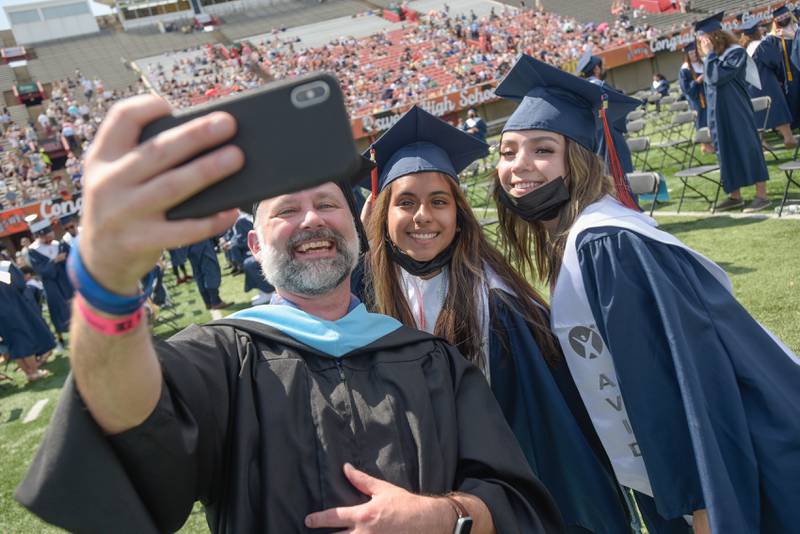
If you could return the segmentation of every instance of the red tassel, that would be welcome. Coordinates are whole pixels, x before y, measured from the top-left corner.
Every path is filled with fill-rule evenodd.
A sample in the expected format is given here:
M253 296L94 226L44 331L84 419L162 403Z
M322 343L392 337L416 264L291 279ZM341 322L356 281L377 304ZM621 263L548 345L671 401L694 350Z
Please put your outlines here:
M631 191L620 161L616 151L606 113L607 101L607 96L603 94L603 103L599 112L603 127L604 136L609 164L609 169L613 178L618 199L622 204L631 209L637 211L642 211L635 200Z
M379 178L377 166L371 170L371 203L374 204L377 198L379 192L378 189L378 180ZM370 152L370 157L373 162L376 162L376 158L375 149L371 147Z

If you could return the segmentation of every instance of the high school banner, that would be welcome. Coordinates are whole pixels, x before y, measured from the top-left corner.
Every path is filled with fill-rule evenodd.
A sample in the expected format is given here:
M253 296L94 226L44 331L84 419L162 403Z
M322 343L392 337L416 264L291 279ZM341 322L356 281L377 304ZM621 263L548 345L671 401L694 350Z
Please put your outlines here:
M605 69L609 69L651 58L655 55L651 47L647 42L639 42L603 51L597 54L603 61L603 65Z
M9 210L4 212L0 212L0 237L4 237L29 230L28 226L24 219L27 216L34 214L41 218L57 221L61 218L66 216L79 214L82 208L82 200L79 194L68 199L59 198L48 199L28 204L22 207Z

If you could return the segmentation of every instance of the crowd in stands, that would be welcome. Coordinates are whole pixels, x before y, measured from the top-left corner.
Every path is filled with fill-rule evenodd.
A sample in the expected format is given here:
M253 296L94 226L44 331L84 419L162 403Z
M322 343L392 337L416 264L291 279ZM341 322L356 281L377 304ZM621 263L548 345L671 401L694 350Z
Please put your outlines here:
M185 107L212 98L259 85L263 80L278 79L318 70L336 72L342 83L351 117L383 111L500 78L509 68L518 54L525 52L551 64L560 65L574 61L589 44L597 51L658 35L657 30L622 13L611 23L581 25L573 19L556 14L529 9L493 8L488 16L478 17L475 13L452 15L446 4L443 10L431 12L397 30L387 30L362 38L341 38L323 46L304 48L293 39L282 39L279 30L259 43L245 42L230 51L221 45L197 48L170 64L153 63L144 72L156 89L178 107Z
M0 185L0 210L12 209L33 201L69 195L79 190L81 186L82 164L81 156L94 136L112 102L144 90L142 85L132 86L123 91L115 91L104 86L100 80L86 77L76 70L75 75L53 83L48 96L37 113L28 108L31 120L24 124L15 123L6 107L0 114L0 125L2 132L0 163L2 178ZM56 162L50 157L56 153Z

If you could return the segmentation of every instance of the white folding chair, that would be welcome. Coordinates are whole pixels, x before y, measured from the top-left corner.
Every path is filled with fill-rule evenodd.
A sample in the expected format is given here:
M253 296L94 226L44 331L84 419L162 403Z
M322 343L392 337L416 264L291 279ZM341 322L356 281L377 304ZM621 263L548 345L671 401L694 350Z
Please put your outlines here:
M651 144L651 148L662 151L662 158L658 168L663 168L666 159L669 158L681 166L685 165L692 143L692 135L694 131L694 126L695 116L693 111L686 111L675 114L672 119L669 127L665 133L665 139L659 142ZM672 154L673 149L681 152L684 156L679 158ZM688 125L690 129L688 133L684 133Z
M693 191L706 200L709 204L713 214L715 211L722 185L721 178L714 178L709 175L720 170L719 164L714 164L702 165L686 168L674 174L681 181L683 186L681 191L681 195L677 211L679 214L684 201L687 188ZM706 194L689 183L691 178L699 178L712 184L716 185L716 192L713 200ZM693 140L692 155L694 152L694 146L700 144L711 143L712 139L708 128L701 128L695 132ZM693 158L691 155L689 159L691 164Z
M633 194L638 195L653 194L654 196L650 210L650 214L652 217L657 201L657 197L660 181L660 177L658 173L654 172L635 172L626 174Z
M794 177L794 172L800 169L800 161L795 160L781 164L778 168L785 173L787 180L784 193L779 209L779 217L781 217L785 206L786 206L788 199L790 185L794 185L800 188L800 180Z
M648 137L640 137L626 140L633 159L634 159L634 167L637 167L643 170L648 170L647 163L650 147L650 141Z
M750 99L756 118L759 113L764 112L764 120L762 124L757 126L758 131L761 138L762 147L763 151L768 152L775 160L779 159L775 152L764 140L764 134L766 130L766 126L768 122L771 109L771 97L767 95Z

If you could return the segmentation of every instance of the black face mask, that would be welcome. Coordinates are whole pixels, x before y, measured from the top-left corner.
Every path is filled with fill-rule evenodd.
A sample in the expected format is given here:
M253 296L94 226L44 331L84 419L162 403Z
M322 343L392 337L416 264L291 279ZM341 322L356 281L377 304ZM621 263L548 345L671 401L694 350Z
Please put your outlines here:
M519 217L528 222L552 220L557 216L560 209L569 200L570 196L563 177L559 177L519 198L509 195L504 189L500 188L499 199L502 204Z
M418 261L402 251L394 244L388 236L384 238L387 246L387 250L391 259L409 273L415 276L425 276L440 270L449 263L453 255L458 239L458 234L455 235L449 246L432 259L427 261Z

